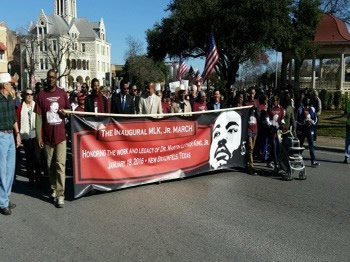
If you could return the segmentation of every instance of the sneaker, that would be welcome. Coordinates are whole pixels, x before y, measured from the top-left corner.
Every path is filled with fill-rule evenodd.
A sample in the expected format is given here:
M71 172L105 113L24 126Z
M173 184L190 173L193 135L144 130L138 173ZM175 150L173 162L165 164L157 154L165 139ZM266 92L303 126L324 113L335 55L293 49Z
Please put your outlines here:
M53 190L53 193L51 195L52 198L56 199L57 195L55 190Z
M59 198L57 203L57 207L59 208L63 208L64 206L64 199L60 198Z
M249 175L256 176L257 176L257 173L255 169L254 168L250 168L248 171Z
M320 163L315 161L310 164L313 166L320 166Z
M274 164L273 166L272 162L268 162L270 163L267 163L267 167L272 168L274 168Z
M348 164L348 158L346 156L343 163L345 164Z

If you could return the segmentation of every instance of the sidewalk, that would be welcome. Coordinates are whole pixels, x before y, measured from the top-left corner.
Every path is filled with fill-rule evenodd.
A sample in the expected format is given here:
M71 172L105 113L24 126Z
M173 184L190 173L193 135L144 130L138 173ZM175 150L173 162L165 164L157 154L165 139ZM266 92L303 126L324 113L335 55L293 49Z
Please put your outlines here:
M334 137L319 136L318 135L317 140L315 143L315 149L317 150L335 152L340 153L344 153L345 147L345 140L344 138ZM305 140L305 146L308 147L307 144L307 140Z

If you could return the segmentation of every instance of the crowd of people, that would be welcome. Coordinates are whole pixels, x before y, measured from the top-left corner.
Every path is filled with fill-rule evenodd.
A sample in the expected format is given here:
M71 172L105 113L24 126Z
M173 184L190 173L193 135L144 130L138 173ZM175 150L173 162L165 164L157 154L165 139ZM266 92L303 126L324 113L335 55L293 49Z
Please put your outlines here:
M0 109L2 113L0 117L0 161L7 164L0 166L0 213L8 216L16 205L10 202L10 196L16 165L16 148L23 144L25 154L27 175L31 184L40 183L43 172L48 174L53 198L58 208L64 206L65 193L66 161L67 144L66 127L67 123L65 110L80 112L123 114L150 114L187 113L236 107L251 106L248 124L247 145L247 170L249 174L256 176L257 172L254 166L254 161L260 158L270 168L278 168L278 156L279 148L278 131L288 132L299 138L302 147L306 138L308 142L311 161L311 165L315 167L321 165L316 160L314 143L317 138L317 125L323 107L316 91L300 90L299 94L293 94L292 90L279 90L270 88L262 89L251 86L248 90L232 91L225 100L219 89L209 88L204 90L199 80L187 90L183 84L172 93L167 89L163 91L155 90L155 83L147 83L144 93L137 85L122 80L118 91L101 86L98 79L92 79L90 88L86 83L77 85L73 91L67 92L57 86L57 76L55 70L48 70L46 84L37 83L34 90L26 89L20 96L13 92L10 75L6 73L0 73ZM344 163L347 163L350 153L350 100L346 106L347 127L346 149Z

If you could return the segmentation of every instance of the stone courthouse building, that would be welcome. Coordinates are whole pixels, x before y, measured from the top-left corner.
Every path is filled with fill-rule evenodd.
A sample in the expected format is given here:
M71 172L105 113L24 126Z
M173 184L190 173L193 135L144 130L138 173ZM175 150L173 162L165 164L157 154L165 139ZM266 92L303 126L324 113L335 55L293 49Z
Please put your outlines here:
M63 88L72 88L77 82L89 84L94 77L100 80L101 85L109 85L111 68L111 44L107 41L105 24L102 18L97 22L92 22L85 18L78 18L77 5L76 0L54 0L54 14L48 17L42 9L36 22L31 24L22 49L25 53L26 66L28 73L35 76L31 76L32 81L43 81L46 77L47 71L52 68L56 70L59 78L59 85Z

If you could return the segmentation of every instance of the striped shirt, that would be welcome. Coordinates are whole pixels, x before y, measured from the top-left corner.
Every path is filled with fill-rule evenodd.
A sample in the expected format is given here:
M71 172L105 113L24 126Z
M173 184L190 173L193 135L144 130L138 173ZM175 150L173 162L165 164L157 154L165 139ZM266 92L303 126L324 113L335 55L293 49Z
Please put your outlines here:
M16 115L15 108L12 97L11 95L8 95L7 98L1 93L0 94L0 131L3 130L12 130L13 128L14 123L16 123Z

